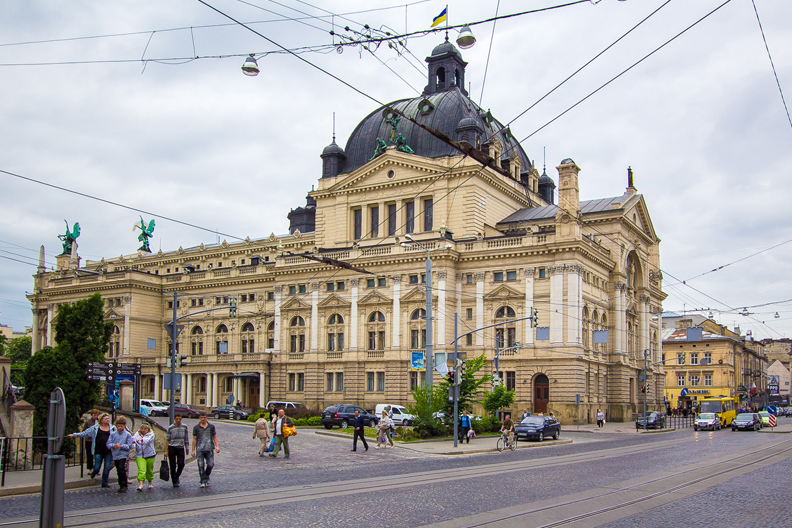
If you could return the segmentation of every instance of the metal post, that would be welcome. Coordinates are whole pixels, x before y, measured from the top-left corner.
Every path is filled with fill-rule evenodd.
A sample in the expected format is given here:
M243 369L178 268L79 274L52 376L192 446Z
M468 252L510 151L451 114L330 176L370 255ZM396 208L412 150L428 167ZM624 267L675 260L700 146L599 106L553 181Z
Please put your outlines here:
M174 424L175 406L175 383L176 351L176 347L177 331L176 327L177 317L177 298L178 292L174 290L173 295L173 314L171 330L171 337L172 341L171 350L171 365L170 374L171 382L169 416L169 423Z
M426 294L426 344L425 348L426 362L426 381L431 391L433 384L433 376L434 364L433 351L432 312L432 267L431 252L427 250L425 278Z
M459 378L459 373L457 369L458 349L457 335L458 331L458 313L455 312L454 317L454 346L453 361L455 372L454 378L456 386L453 389L454 392L453 397L453 402L454 408L453 412L454 428L454 447L458 447L458 432L459 410L458 406L459 392L458 387L460 382Z
M648 429L647 406L647 396L648 390L647 375L647 362L648 350L644 350L644 374L643 378L645 390L644 393L644 430L647 431Z

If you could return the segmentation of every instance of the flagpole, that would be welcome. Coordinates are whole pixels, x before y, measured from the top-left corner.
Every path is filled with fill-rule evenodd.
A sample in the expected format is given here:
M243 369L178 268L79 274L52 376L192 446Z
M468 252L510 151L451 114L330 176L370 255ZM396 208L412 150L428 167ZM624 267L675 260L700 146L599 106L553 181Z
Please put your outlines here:
M448 3L446 6L446 21L445 19L446 25L446 39L444 40L448 41L448 31L449 27L448 12Z

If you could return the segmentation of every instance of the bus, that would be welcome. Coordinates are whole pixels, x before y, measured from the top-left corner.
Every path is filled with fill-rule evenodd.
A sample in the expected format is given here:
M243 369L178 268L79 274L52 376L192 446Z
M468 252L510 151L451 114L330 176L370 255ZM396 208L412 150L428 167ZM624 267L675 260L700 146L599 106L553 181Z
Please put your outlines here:
M722 397L724 398L706 398L700 401L699 413L715 413L719 415L722 427L729 426L736 416L738 407L736 398Z

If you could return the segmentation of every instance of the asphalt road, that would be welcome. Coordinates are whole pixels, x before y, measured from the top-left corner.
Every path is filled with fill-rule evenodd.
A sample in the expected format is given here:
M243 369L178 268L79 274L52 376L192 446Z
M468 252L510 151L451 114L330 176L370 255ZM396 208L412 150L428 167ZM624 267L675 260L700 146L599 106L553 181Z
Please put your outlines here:
M792 435L749 433L683 431L649 435L598 435L564 430L564 438L576 440L573 444L541 448L450 457L424 454L402 449L374 450L351 452L351 440L317 435L305 428L291 440L291 460L259 458L250 426L221 420L216 424L222 452L217 456L210 489L199 489L196 464L186 466L180 489L158 480L155 490L117 494L114 489L91 488L66 492L67 526L111 523L114 527L162 525L173 526L258 526L271 523L283 526L374 526L393 527L438 524L442 526L543 526L578 515L587 515L571 525L628 527L639 526L787 526L792 514L787 478L792 467ZM39 496L0 498L0 528L5 522L38 516ZM609 504L621 505L627 497L638 502L594 516L590 513Z

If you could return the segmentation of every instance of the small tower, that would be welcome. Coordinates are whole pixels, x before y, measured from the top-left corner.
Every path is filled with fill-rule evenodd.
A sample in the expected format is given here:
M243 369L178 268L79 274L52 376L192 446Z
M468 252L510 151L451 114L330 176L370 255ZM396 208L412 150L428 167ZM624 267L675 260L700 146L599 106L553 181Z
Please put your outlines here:
M566 239L580 239L580 225L578 220L581 214L579 197L578 176L580 169L571 158L565 158L557 168L559 174L558 197L559 195L558 211L556 215L556 230L557 238Z
M346 157L344 149L335 143L335 134L333 137L332 143L325 148L320 156L322 158L323 162L322 178L330 178L335 177L340 173L343 168Z
M543 167L543 172L538 181L538 193L547 204L554 204L554 197L556 185L552 179L546 174L546 167Z
M431 56L426 58L428 65L428 84L424 90L424 96L446 91L454 87L458 88L463 95L467 96L468 92L465 88L465 69L468 63L463 60L461 54L457 48L449 42L446 35L446 41L433 49Z

